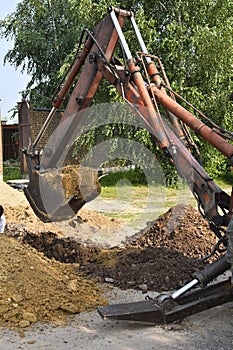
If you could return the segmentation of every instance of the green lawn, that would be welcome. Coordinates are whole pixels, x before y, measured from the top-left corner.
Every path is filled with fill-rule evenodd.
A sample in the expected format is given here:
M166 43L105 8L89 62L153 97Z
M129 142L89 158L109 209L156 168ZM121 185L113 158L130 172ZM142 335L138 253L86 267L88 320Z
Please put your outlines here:
M101 194L90 204L90 207L106 215L111 217L130 220L137 224L142 221L144 222L157 219L155 218L167 211L170 208L178 204L190 204L196 207L196 201L192 193L186 184L181 183L177 188L171 188L160 186L133 185L127 180L123 179L113 186L102 186ZM223 182L217 184L228 193L230 194L231 190L231 186Z
M101 194L93 201L89 204L90 208L95 210L107 216L120 219L126 219L131 226L138 229L145 227L145 223L156 219L160 215L167 211L170 207L183 203L195 205L195 201L189 189L183 185L176 189L168 188L160 186L152 186L140 185L134 186L125 182L120 182L120 185L118 184L114 186L102 186Z
M21 176L20 168L17 164L13 163L5 163L3 166L3 180L6 181L10 180L19 179L23 176Z

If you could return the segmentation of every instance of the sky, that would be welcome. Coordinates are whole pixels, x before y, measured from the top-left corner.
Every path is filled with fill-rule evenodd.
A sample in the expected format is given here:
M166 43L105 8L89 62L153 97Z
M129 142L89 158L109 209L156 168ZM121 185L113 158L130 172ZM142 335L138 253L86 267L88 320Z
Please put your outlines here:
M7 124L17 123L17 118L11 119L12 112L8 112L18 104L16 103L21 101L21 96L19 92L24 90L27 84L30 79L26 74L22 74L19 69L17 70L12 66L3 63L4 57L8 51L13 45L13 43L0 38L0 75L1 79L0 90L0 103L1 119L7 121ZM0 7L0 19L4 19L7 15L15 11L17 4L21 2L20 0L6 0L8 1L1 0Z

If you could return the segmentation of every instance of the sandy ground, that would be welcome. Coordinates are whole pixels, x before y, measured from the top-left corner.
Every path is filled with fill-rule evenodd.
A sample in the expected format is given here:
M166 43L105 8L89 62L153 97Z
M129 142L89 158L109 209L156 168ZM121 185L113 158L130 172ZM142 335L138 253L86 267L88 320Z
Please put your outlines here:
M1 330L0 335L0 349L6 350L27 349L59 350L63 349L68 350L80 349L91 350L93 349L98 350L106 349L117 350L138 350L144 349L151 350L155 349L164 350L179 350L183 349L194 350L232 350L233 346L232 326L233 324L233 303L229 303L187 318L181 322L166 326L148 326L140 324L118 321L104 320L99 316L97 312L86 313L82 313L76 316L68 326L56 326L48 324L44 325L38 324L28 329L22 334L16 331ZM106 293L109 303L127 302L144 300L144 294L132 290L122 291L109 286ZM20 205L27 205L27 201L24 197L23 193L11 188L7 184L0 183L0 198L4 197L7 204L17 203Z

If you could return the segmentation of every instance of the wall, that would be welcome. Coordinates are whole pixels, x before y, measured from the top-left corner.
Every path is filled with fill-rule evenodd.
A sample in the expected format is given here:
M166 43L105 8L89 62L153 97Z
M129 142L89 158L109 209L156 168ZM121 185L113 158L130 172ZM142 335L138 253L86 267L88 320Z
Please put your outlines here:
M30 112L29 110L30 115L31 135L33 141L35 140L43 125L50 111L50 110L46 109L30 108ZM60 120L62 116L62 111L57 111L54 116L51 122L48 126L39 144L41 146L45 146L48 141L49 138L58 125Z

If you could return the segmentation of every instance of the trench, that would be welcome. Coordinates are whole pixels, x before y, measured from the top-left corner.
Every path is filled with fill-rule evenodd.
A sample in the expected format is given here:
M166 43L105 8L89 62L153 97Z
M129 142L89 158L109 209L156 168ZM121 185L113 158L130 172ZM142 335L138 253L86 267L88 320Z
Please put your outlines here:
M77 263L83 265L94 260L100 249L94 246L88 246L84 244L78 242L70 238L59 238L57 234L53 232L49 231L43 232L29 232L25 230L18 232L15 230L10 230L7 234L12 237L16 239L25 245L28 245L34 248L39 252L43 253L46 257L50 259L54 259L62 263Z
M54 259L62 263L71 264L78 263L77 272L88 276L95 277L101 282L111 281L113 285L123 289L140 289L140 285L146 285L148 290L155 291L163 291L176 289L193 279L192 274L198 269L202 268L204 265L202 258L210 253L216 243L216 237L209 228L208 224L192 206L184 206L180 205L172 208L156 220L148 224L147 227L136 234L130 237L118 247L110 248L104 248L88 241L84 242L80 242L70 237L62 237L51 231L39 232L41 231L31 232L25 227L18 225L9 227L8 234L16 239L26 246L30 246L42 253L49 259Z

